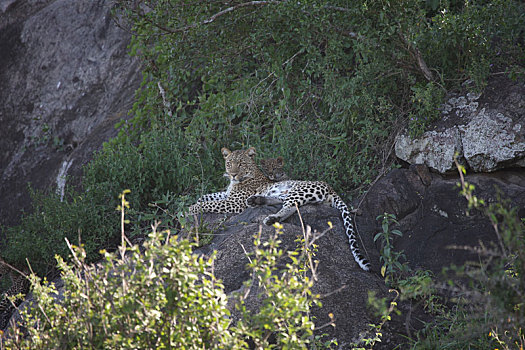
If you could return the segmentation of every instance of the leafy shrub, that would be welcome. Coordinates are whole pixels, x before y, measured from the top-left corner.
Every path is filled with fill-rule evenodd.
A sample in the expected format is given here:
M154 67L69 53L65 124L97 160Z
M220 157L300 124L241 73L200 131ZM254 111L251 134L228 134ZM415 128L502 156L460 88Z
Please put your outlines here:
M421 135L429 124L439 119L440 115L440 110L436 106L440 105L444 99L444 92L442 88L433 83L430 82L422 86L418 85L412 86L413 95L412 99L414 110L409 113L410 119L408 123L408 128L412 137L416 137Z
M141 56L146 62L143 87L132 110L134 117L121 131L121 138L132 137L145 128L155 129L174 124L184 132L187 141L197 151L222 147L251 145L269 155L282 155L294 166L291 173L296 178L314 178L329 181L338 191L370 183L387 158L393 138L406 121L412 135L418 135L439 116L438 108L446 91L469 77L480 87L485 84L491 65L520 64L525 53L519 44L520 30L525 24L522 3L512 0L463 2L453 1L384 1L378 2L318 1L233 2L226 5L217 1L202 3L173 0L160 2L147 0L138 6L127 0L116 1L115 14L135 32L130 52Z
M54 255L68 256L68 249L64 237L78 245L83 244L89 256L89 261L99 258L98 251L101 247L115 246L116 231L107 227L118 227L118 219L113 215L114 209L110 211L105 202L97 202L88 194L84 196L77 195L69 201L60 202L60 197L53 193L32 192L33 212L24 216L19 226L4 228L7 243L2 251L2 255L5 260L18 267L27 266L26 258L37 274L44 275L52 270L55 266Z
M247 311L245 304L246 293L226 296L222 283L213 276L213 257L205 259L192 253L192 244L167 232L159 233L153 230L142 254L137 245L126 249L125 236L118 254L103 252L104 260L98 265L87 265L85 249L71 246L72 263L68 264L61 257L57 257L65 285L62 301L54 300L58 293L54 285L40 280L34 273L31 278L35 300L32 306L22 312L26 337L19 326L14 328L10 337L5 340L6 348L29 349L71 349L75 348L98 349L104 348L121 349L181 348L196 349L245 349L250 341L259 348L276 348L291 349L304 348L316 340L313 336L314 325L307 313L312 303L317 303L318 296L312 295L310 289L313 282L301 274L306 256L301 246L294 252L289 252L290 262L280 271L276 270L277 263L286 255L279 247L278 232L265 243L261 243L260 234L255 238L255 251L249 265L253 278L245 283L245 288L258 287L261 306L259 310ZM243 316L237 323L233 321L226 304L231 299ZM122 211L128 204L122 196Z
M24 216L19 226L5 228L7 245L2 254L5 260L17 266L26 266L26 258L39 274L43 275L55 266L55 254L68 257L68 249L64 237L77 245L83 244L90 263L100 258L98 251L102 249L114 250L119 242L118 219L114 214L119 194L124 187L130 189L129 201L134 209L131 213L134 219L134 233L141 233L140 227L150 227L155 209L148 205L167 196L177 199L177 205L170 208L179 211L187 202L185 195L206 187L211 187L209 183L201 183L202 171L213 174L215 179L223 179L218 173L224 166L216 164L217 157L209 158L210 154L204 152L196 155L192 150L183 146L183 138L179 139L176 130L168 129L148 132L141 136L141 142L137 145L128 140L121 143L106 147L85 167L83 181L84 193L70 190L64 201L54 193L33 192L33 212Z
M377 233L374 237L374 242L378 241L381 245L380 252L380 262L382 263L381 274L384 277L387 284L395 284L396 281L401 278L400 274L407 271L409 269L406 263L406 257L404 253L395 250L393 245L395 236L403 236L400 230L391 228L392 225L397 225L398 223L394 214L385 213L376 217L376 220L381 220L382 231ZM405 262L400 261L405 259Z
M163 236L157 233L151 236L143 256L136 246L128 249L129 259L121 261L113 254L104 252L104 261L98 266L89 266L85 260L85 251L79 247L72 250L74 264L67 264L61 257L57 257L65 285L63 301L57 302L53 296L58 295L54 285L45 282L41 285L38 277L32 275L32 286L36 304L24 313L23 317L27 322L28 337L24 338L18 327L13 330L16 335L7 342L7 347L11 346L23 349L69 349L82 347L91 349L112 348L149 348L170 347L179 348L192 344L193 348L231 346L235 340L227 329L229 322L223 285L210 274L212 261L197 257L191 253L191 247L188 241L171 238L166 244ZM33 328L30 322L36 322Z

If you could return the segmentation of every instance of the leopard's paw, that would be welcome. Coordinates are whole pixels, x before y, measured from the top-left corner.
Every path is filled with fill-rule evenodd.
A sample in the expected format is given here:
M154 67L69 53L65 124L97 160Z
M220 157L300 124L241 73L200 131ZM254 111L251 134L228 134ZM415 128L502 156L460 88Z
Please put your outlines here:
M264 224L270 226L274 224L279 221L279 218L274 215L268 215L263 221Z
M250 207L255 207L260 206L265 204L265 200L263 196L253 195L246 199L246 204Z

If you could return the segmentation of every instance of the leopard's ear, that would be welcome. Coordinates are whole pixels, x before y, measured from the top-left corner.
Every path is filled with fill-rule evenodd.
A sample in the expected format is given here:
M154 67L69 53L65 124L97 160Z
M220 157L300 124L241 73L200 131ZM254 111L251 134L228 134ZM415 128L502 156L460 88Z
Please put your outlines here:
M256 151L254 147L250 147L246 152L246 154L252 158L255 156L256 152Z
M266 159L262 159L260 160L260 164L262 167L266 167L267 165L268 160Z
M284 160L282 156L280 156L276 158L276 163L277 161L278 166L283 167L284 165Z
M230 154L232 153L229 149L225 148L222 148L221 151L222 153L224 158L225 158Z

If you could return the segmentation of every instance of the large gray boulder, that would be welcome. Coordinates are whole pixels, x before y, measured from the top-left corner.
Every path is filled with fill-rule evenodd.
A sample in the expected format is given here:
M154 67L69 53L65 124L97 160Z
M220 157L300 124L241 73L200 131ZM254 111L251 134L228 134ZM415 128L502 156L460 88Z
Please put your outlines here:
M395 151L397 157L411 164L424 164L433 170L443 174L455 170L454 155L458 153L458 160L474 172L491 172L499 169L513 167L525 167L525 83L521 81L515 82L502 77L491 80L483 95L470 93L449 98L443 107L443 119L435 123L432 130L425 132L421 137L413 138L406 134L401 134L396 138Z
M35 0L31 1L13 0L3 0L0 5L0 125L0 224L12 225L18 222L21 210L30 208L27 183L38 189L54 188L66 176L80 174L82 166L92 157L93 151L100 148L103 142L116 135L114 124L122 118L126 118L136 89L141 81L139 59L128 57L127 46L130 41L130 34L118 27L112 18L110 12L111 1L107 0Z
M395 297L395 293L389 293L388 288L377 272L379 268L379 261L372 261L372 272L366 272L361 269L352 256L339 211L325 204L301 206L300 211L304 225L310 225L313 231L322 232L328 228L329 220L335 227L315 242L319 245L313 259L318 261L317 275L318 279L314 284L313 293L322 295L322 308L313 308L311 313L317 327L330 323L329 314L333 314L335 327L326 327L319 330L317 334L326 334L328 339L337 338L339 346L344 350L363 336L371 337L369 323L379 324L380 320L368 306L368 293L374 291L377 297L391 300ZM230 216L225 222L222 214L204 214L205 221L213 227L213 222L221 222L211 245L201 249L198 253L206 254L213 250L217 250L217 257L214 263L214 274L223 281L227 293L242 290L243 283L252 277L246 267L249 262L248 255L254 251L253 238L261 230L262 241L267 241L271 235L275 235L275 229L261 224L264 217L279 210L276 206L267 206L259 208L249 208L239 215ZM423 325L415 319L394 318L383 331L382 343L373 348L391 349L393 344L400 344L404 339L399 335L409 329L413 330ZM301 219L295 214L283 223L283 232L280 236L282 250L295 250L298 244L296 240L303 237ZM247 309L256 311L261 301L256 293L257 289L253 287L247 300ZM368 232L361 231L366 251L374 258L377 254ZM400 303L399 308L404 311L402 315L407 315L407 304ZM423 317L421 310L413 310L419 317ZM278 265L282 267L288 261L281 261Z

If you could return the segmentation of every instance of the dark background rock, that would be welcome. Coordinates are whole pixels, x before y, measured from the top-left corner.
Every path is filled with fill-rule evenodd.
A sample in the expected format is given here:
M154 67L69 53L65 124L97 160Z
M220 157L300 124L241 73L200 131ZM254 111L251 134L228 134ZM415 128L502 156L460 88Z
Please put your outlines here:
M127 55L130 34L116 26L110 14L111 1L97 0L70 1L66 0L44 1L18 1L1 2L0 14L0 225L13 225L19 221L21 211L30 209L30 201L27 189L28 181L33 188L53 190L56 185L57 176L63 164L71 164L67 175L80 175L82 167L92 156L94 150L100 149L103 142L116 135L114 124L127 116L135 91L141 80L139 60Z
M380 221L376 220L376 216L386 213L395 214L399 222L397 227L404 235L394 240L396 249L405 251L409 264L414 268L429 269L438 274L443 268L453 264L460 265L469 260L477 260L477 257L462 249L451 249L451 246L477 246L480 241L488 245L497 242L497 237L486 215L478 210L471 210L467 216L467 200L459 195L458 176L444 176L423 171L419 171L413 166L408 169L395 169L371 187L359 207L363 214L357 217L357 225L367 247L372 246L369 250L372 262L378 262L379 245L372 241L374 234L381 230ZM525 218L525 172L521 170L502 170L489 174L474 174L466 176L466 181L475 186L474 195L489 204L498 200L498 191L501 198L510 200L510 204L518 209L518 214Z

